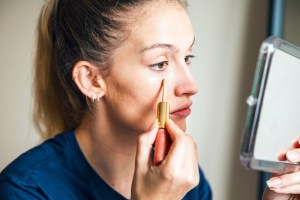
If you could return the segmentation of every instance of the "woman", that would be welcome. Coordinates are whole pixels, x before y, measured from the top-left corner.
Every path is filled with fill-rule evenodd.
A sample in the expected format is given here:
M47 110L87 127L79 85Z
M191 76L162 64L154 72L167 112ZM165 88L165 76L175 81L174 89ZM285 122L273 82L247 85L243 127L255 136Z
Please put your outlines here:
M185 9L186 2L178 0L128 0L110 1L88 0L84 1L72 0L51 0L46 3L40 17L36 61L35 90L36 111L35 118L38 126L46 137L57 136L23 154L7 167L0 175L0 199L152 199L212 199L210 187L198 165L196 146L190 135L184 133L186 126L186 117L190 114L191 96L197 93L197 87L188 70L194 42L194 36L191 24ZM156 117L157 104L161 97L161 83L164 78L168 86L166 95L170 106L170 120L165 123L173 143L164 161L158 166L154 165L151 158L153 146L158 128Z
M184 134L186 119L190 111L191 101L190 97L197 92L197 88L190 74L189 67L194 37L190 21L185 10L185 1L173 0L105 1L93 0L81 1L77 0L47 1L41 13L38 30L35 83L36 123L48 138L60 132L64 132L22 155L1 172L0 187L0 199L177 199L211 199L211 192L208 184L198 166L196 146L191 136ZM167 97L170 106L170 120L165 124L173 142L166 159L157 167L152 163L151 155L158 127L156 119L157 104L161 99L161 83L164 78L168 86Z

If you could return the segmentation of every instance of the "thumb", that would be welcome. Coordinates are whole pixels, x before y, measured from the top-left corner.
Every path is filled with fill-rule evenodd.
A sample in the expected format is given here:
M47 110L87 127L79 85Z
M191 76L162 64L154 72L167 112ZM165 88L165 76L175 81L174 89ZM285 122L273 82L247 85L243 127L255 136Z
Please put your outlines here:
M137 148L136 163L136 167L141 169L142 168L146 168L149 166L149 162L151 157L152 150L158 130L158 127L157 118L154 123L151 126L148 131L138 136Z

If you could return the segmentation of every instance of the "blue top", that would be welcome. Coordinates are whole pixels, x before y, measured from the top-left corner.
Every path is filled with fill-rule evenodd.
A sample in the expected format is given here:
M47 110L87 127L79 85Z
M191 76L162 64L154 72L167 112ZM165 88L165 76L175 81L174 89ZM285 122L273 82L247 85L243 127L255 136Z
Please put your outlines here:
M28 199L32 200L37 199L62 200L60 199L69 200L78 199L83 200L87 199L91 200L95 199L108 200L125 200L125 198L106 183L99 176L88 163L86 159L81 151L76 139L73 131L69 131L58 135L52 139L47 140L42 144L24 153L4 169L0 175L0 199L5 200ZM211 200L212 198L210 187L200 169L200 181L199 185L189 192L183 199L186 200Z

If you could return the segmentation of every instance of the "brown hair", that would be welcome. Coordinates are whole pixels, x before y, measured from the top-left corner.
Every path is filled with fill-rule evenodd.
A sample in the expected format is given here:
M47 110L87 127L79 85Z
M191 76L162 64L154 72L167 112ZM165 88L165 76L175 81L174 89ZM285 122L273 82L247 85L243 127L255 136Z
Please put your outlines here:
M129 24L134 22L134 13L138 13L140 6L153 1L147 0L87 0L83 1L75 0L47 0L41 12L38 25L37 45L35 63L35 77L34 82L35 96L34 119L36 126L44 138L51 137L61 131L77 127L82 119L87 109L88 105L85 96L78 89L72 80L72 70L74 65L81 60L86 60L93 63L105 72L109 68L109 64L111 60L111 53L115 49L127 38L130 33ZM183 7L187 7L185 0L173 0L179 2Z

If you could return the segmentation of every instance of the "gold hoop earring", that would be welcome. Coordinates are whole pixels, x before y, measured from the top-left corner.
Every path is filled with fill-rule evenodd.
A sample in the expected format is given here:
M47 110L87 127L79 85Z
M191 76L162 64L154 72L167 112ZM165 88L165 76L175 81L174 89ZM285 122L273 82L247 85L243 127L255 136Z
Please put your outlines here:
M93 103L94 103L96 98L93 94L93 98L91 99L93 99Z
M90 98L92 99L93 103L95 99L93 94L94 93L90 92Z

